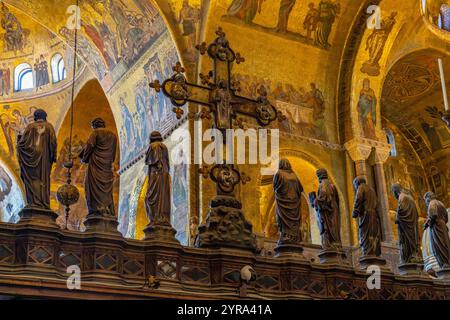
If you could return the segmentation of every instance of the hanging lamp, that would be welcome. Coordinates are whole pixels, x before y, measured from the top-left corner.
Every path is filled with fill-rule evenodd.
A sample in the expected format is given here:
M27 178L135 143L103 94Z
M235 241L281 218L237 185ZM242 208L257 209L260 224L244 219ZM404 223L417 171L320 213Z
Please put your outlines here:
M75 85L76 72L77 64L77 45L79 13L79 0L77 0L76 4L77 8L76 13L76 23L74 37L73 71L71 99L70 116L70 124L69 147L68 159L63 165L67 170L66 176L67 178L66 183L59 188L58 189L56 195L58 202L65 206L65 229L68 229L68 223L70 212L70 206L76 203L79 199L80 195L78 190L75 185L72 184L71 173L73 166L73 159L72 148L73 136L74 114Z

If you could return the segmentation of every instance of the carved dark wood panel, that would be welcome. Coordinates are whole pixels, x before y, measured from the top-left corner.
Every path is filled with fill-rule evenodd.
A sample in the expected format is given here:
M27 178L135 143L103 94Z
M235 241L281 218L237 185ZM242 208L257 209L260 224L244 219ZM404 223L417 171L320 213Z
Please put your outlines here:
M177 262L172 260L167 259L163 259L159 260L158 258L157 263L157 271L156 273L157 277L158 277L175 280L177 277Z
M280 285L279 276L275 274L264 274L257 276L257 277L255 285L257 289L258 288L268 290L280 290Z
M3 243L5 244L0 244L0 264L13 264L14 262L14 246L15 245L11 244Z
M117 255L109 253L96 253L95 256L95 269L99 270L108 271L114 271L114 272L118 271L119 266L118 264L118 260L119 260Z
M138 256L124 256L123 261L122 269L122 273L127 276L142 277L142 279L145 275L145 263L143 258Z
M31 242L28 244L27 257L27 263L31 264L46 265L53 265L54 261L54 247L50 244L43 242Z
M209 269L207 266L203 267L197 266L188 266L186 265L181 267L181 281L184 282L191 282L205 284L210 284Z

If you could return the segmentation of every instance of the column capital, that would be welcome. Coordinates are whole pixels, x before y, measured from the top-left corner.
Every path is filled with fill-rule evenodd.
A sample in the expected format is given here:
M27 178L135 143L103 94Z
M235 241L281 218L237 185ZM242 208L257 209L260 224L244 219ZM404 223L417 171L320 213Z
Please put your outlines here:
M368 159L372 151L373 146L370 144L366 143L363 139L356 138L349 141L344 144L345 149L347 150L352 160L356 162L357 161L364 161Z
M390 155L390 153L392 146L388 144L384 144L386 145L382 145L375 147L375 163L378 164L383 164L386 162Z

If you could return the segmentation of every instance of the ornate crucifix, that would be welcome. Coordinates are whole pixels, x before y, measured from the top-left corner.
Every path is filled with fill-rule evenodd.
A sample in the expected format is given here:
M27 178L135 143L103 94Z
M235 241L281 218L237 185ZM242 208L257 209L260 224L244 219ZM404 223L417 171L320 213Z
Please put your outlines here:
M173 110L180 119L184 112L181 107L188 102L199 104L208 107L205 111L200 112L202 118L214 118L214 126L224 134L226 130L233 128L233 120L238 124L237 114L253 118L262 126L266 126L281 116L268 100L266 89L262 85L259 89L260 96L256 99L251 99L239 95L239 82L232 80L231 72L234 61L239 64L246 60L231 49L223 31L220 27L217 32L217 38L210 44L203 43L196 46L202 55L207 53L213 64L213 70L206 75L200 73L201 85L189 83L184 74L184 69L179 62L173 68L175 75L161 83L157 80L149 85L157 91L162 91L171 101L174 106ZM201 169L200 173L211 178L217 185L217 196L211 201L209 213L204 224L199 227L199 235L195 245L202 247L237 247L249 249L255 249L255 238L252 232L252 225L246 221L241 210L242 206L235 196L234 192L237 184L248 181L242 178L237 168L232 164L227 164L223 163L217 163L210 169Z

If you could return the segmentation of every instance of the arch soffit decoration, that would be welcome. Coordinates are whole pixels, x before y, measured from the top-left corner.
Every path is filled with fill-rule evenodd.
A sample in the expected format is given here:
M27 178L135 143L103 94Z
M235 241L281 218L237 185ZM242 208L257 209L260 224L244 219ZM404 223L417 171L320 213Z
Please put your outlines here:
M152 4L153 3L163 19L166 27L170 34L171 39L177 51L178 56L182 61L183 57L180 53L180 47L183 47L183 42L184 41L180 40L181 36L178 31L173 28L170 22L172 19L170 8L165 0L151 0ZM19 11L41 26L47 30L69 47L74 51L73 45L65 39L52 27L44 23L37 18L27 12L13 3L9 0L3 0L7 5L12 7L16 10ZM89 64L78 54L77 55L87 66L93 76L99 80L94 72L90 68ZM102 84L100 80L100 84Z
M380 64L385 66L380 76L372 77L361 73L359 77L353 76L361 72L355 69L358 58L364 51L363 40L366 34L371 31L366 29L366 20L368 16L364 11L370 4L379 4L381 1L374 0L372 1L367 1L362 7L359 15L348 39L349 43L344 47L346 48L342 58L341 77L338 85L340 86L337 111L339 116L340 142L343 143L359 135L360 129L352 119L355 119L351 115L356 108L354 105L355 101L354 97L358 96L361 89L359 83L362 79L366 77L370 79L372 88L376 88L376 96L378 97L377 112L377 128L381 129L381 99L385 82L390 70L395 66L397 62L414 53L426 50L438 51L444 55L448 55L439 42L443 38L438 38L427 27L426 36L438 41L437 43L433 41L425 43L415 43L406 50L401 52L391 45L386 47L388 54L384 54ZM400 18L397 18L398 25L393 31L389 38L396 38L403 33L409 33L404 27L413 28L417 28L417 23L408 21L408 23L402 22ZM419 2L409 3L412 11L417 12L417 21L422 22L421 11ZM351 132L346 132L345 123L352 123ZM353 55L351 59L348 58Z
M450 55L444 50L440 47L433 45L428 46L422 45L405 52L401 55L391 62L388 68L386 68L386 72L383 76L381 97L383 98L385 85L386 85L386 80L390 72L395 68L397 64L412 56L417 55L428 53L438 56L445 57L450 63ZM423 160L424 160L417 152L416 148L412 144L405 134L404 130L396 124L391 121L386 115L383 111L383 107L381 104L380 107L381 117L391 125L396 126L398 130L398 132L414 153L419 161L420 165L424 172L428 171L425 166ZM413 104L419 103L422 98L423 100L426 93L421 93L422 96L418 96L416 101L410 102ZM441 90L440 83L440 78L439 81L439 90ZM428 91L433 91L434 85L433 87ZM444 69L446 66L444 64Z
M171 10L167 2L163 0L152 0L151 2L159 12L164 21L165 26L169 32L173 44L177 52L178 57L183 64L183 57L180 53L184 43L180 32L174 27L175 23L170 23L174 18ZM16 10L19 11L47 30L73 50L73 45L61 36L54 27L52 27L46 24L14 3L10 0L4 0L5 4L12 7ZM87 79L81 86L77 85L77 93L79 92L81 87L90 80L97 79L102 87L105 88L95 72L90 67L86 60L78 54L77 55L84 63L89 71L90 71L91 77ZM70 102L68 106L59 119L64 119L69 110ZM116 124L117 125L120 116L117 112L113 112ZM104 89L104 93L111 107L110 97ZM143 52L141 56L145 54L149 50ZM33 2L28 5L33 5ZM122 78L126 77L124 74Z

